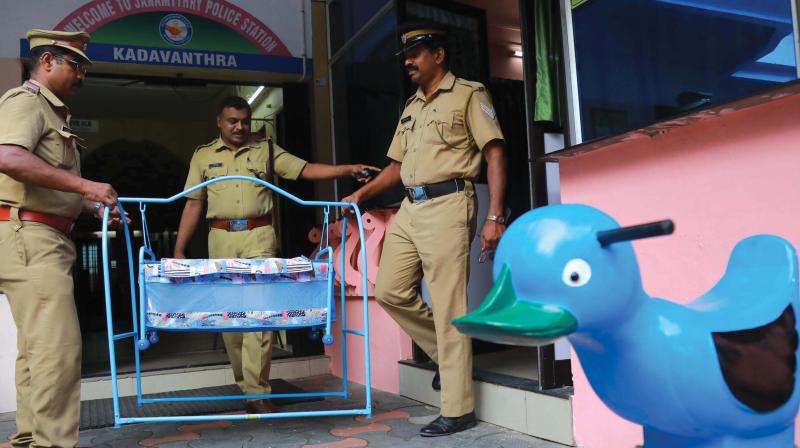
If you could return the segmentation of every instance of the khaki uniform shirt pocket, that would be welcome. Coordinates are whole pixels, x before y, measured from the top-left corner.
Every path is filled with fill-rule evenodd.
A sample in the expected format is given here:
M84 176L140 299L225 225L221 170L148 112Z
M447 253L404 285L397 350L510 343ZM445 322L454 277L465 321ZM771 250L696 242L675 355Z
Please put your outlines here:
M472 144L471 138L466 126L466 123L463 111L459 110L452 112L449 120L443 123L443 132L442 132L444 141L453 149L461 150L470 148Z
M219 166L217 167L212 167L205 170L204 176L206 181L211 180L228 175L228 168L224 166ZM218 192L226 189L231 182L227 181L219 181L221 182L216 182L207 186L207 190L214 192Z
M442 137L442 130L444 118L442 115L430 115L424 124L424 128L422 129L423 135L422 141L424 145L441 145L445 143Z
M64 130L58 129L54 129L58 135L57 140L57 148L54 152L56 167L70 171L74 169L79 159L77 148L76 135Z
M268 174L269 167L267 161L256 158L255 160L248 158L245 164L246 171L243 175L252 177L269 182L271 181ZM246 183L248 187L252 188L261 189L266 188L261 183L247 181Z
M413 144L414 126L416 122L416 118L412 118L412 119L405 123L400 126L398 130L398 137L402 146L403 150L407 152Z
M429 117L426 126L425 143L441 147L444 146L450 149L466 149L470 147L470 139L465 124L464 115L462 111L449 111L447 112L434 114Z

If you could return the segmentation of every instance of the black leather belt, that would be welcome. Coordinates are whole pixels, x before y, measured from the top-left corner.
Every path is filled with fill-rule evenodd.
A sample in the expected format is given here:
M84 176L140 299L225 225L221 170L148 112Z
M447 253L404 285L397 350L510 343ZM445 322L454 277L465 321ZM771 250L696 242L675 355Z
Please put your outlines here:
M453 179L445 181L416 187L406 187L406 195L411 202L423 202L427 200L464 190L466 183L464 179Z

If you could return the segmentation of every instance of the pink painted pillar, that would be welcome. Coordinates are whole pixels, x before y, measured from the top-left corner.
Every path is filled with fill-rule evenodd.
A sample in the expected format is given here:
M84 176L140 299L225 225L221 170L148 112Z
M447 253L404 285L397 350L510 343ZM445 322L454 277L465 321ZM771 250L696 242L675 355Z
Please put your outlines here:
M397 324L391 319L374 299L373 295L375 279L378 271L384 234L394 216L394 210L374 210L364 214L362 220L365 230L365 245L367 254L368 292L368 307L371 343L370 348L371 373L372 387L385 391L395 393L399 393L399 376L398 361L412 357L412 341ZM362 278L361 272L363 268L357 226L352 218L344 231L347 241L344 252L346 261L344 277L346 288L346 324L349 329L364 330L364 310ZM346 338L348 380L362 384L366 383L365 356L365 338L349 333ZM337 320L333 327L334 344L325 347L325 352L331 359L331 372L335 375L342 377L344 372L343 364L341 322L342 311L340 306L341 300L337 297ZM334 263L338 281L343 276L340 264L342 228L342 221L331 224L329 243L335 250ZM313 229L309 235L309 240L319 243L320 229ZM336 293L341 289L337 280Z
M412 357L412 341L405 333L386 313L374 299L369 298L369 312L371 347L371 379L373 388L393 393L399 393L399 376L398 361ZM347 334L347 358L348 380L365 385L364 337ZM341 318L334 325L334 344L325 347L325 353L331 358L331 373L342 378L343 372L342 357ZM346 300L348 328L363 330L363 299L359 297L348 297Z
M753 234L770 233L785 237L800 250L800 96L791 96L747 109L728 113L651 137L644 137L622 142L602 150L563 160L560 164L562 201L587 204L607 212L623 226L668 218L674 220L676 227L675 235L634 242L646 291L651 295L685 303L708 291L723 274L730 252L738 241ZM632 447L643 442L641 428L616 416L594 394L577 360L573 355L575 393L573 403L575 439L581 448Z

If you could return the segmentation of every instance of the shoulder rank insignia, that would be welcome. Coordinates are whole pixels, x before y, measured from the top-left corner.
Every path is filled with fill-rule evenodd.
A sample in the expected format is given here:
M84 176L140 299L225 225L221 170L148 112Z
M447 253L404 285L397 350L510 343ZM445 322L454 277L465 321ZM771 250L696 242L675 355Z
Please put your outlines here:
M25 81L22 86L25 89L35 94L38 94L40 90L39 86L29 81Z
M485 104L482 102L480 102L480 106L481 110L485 113L492 119L494 119L496 115L494 108Z

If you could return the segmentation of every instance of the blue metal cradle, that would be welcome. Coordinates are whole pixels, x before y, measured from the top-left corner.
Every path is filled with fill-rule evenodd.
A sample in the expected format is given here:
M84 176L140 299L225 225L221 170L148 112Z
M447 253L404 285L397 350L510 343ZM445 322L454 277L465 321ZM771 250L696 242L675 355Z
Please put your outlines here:
M133 330L120 333L115 332L113 320L109 263L109 208L105 208L102 223L102 259L108 343L115 425L150 422L270 419L286 417L303 417L372 414L366 255L364 229L359 208L356 204L339 202L302 200L276 186L257 178L242 176L225 176L210 180L168 198L119 197L120 213L125 217L124 203L138 203L144 242L138 253L138 264L134 265L131 230L123 218L123 227L129 270ZM148 398L143 395L141 373L141 352L158 342L158 331L266 331L305 328L322 331L324 345L333 345L332 323L335 319L333 252L327 241L327 225L331 207L351 208L357 221L361 245L363 298L363 331L346 327L345 284L341 282L340 300L341 340L343 377L341 390L304 393L191 397ZM146 217L147 204L164 204L173 202L212 183L239 180L255 182L301 205L323 208L323 237L316 258L276 259L182 260L158 259L151 247ZM364 342L365 382L366 393L364 406L356 409L272 413L266 414L134 417L120 415L120 408L115 341L131 338L134 348L137 405L142 406L152 403L269 398L324 397L348 398L346 338L348 334L362 337ZM345 273L345 235L341 240L340 272Z

